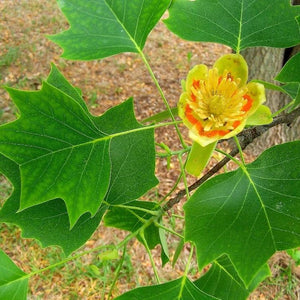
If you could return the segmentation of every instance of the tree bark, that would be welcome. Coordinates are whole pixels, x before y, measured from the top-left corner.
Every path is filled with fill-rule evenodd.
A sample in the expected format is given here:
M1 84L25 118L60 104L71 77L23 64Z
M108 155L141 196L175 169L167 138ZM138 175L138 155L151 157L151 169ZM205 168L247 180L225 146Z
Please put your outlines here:
M292 141L300 138L300 120L298 119L288 126L282 126L282 141L285 142ZM284 63L290 58L299 52L300 52L300 45L298 45L294 47L289 49L290 50L288 54L288 55L285 56L285 60ZM289 96L285 95L283 98L283 105L285 105L289 103L291 99L290 98Z
M271 48L265 47L256 47L252 48L249 48L241 52L248 64L249 70L249 80L256 79L263 80L274 84L278 84L273 79L279 72L282 67L282 63L284 55L284 49ZM257 155L267 148L276 144L282 143L283 132L282 125L272 129L267 132L251 145L250 150L253 154ZM270 90L266 90L266 98L267 100L265 104L269 107L274 114L277 110L284 105L283 96L279 92Z
M249 67L249 80L258 79L270 82L276 84L280 84L272 79L279 73L279 72L288 59L300 51L300 45L287 49L283 49L263 47L248 48L241 53L245 58ZM300 138L300 120L299 118L289 125L284 124L273 129L266 133L261 137L251 146L251 150L256 155L273 145L295 140ZM291 97L276 91L266 90L266 96L267 100L266 105L270 107L271 111L275 112L282 107L291 101ZM294 5L300 5L300 0L294 0L290 2Z

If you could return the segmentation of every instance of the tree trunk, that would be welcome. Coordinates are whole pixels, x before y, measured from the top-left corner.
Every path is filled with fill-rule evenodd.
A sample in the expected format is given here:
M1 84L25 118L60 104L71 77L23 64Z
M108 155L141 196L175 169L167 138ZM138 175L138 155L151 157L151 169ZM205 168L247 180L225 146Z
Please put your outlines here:
M276 83L273 79L279 72L281 70L284 53L284 49L271 48L263 47L257 47L253 48L249 48L241 52L248 64L249 70L249 80L256 79L262 80L276 84ZM267 148L276 144L282 143L282 138L283 132L282 127L279 126L272 129L267 132L248 148L253 154L257 155ZM283 106L283 101L282 96L279 92L270 90L266 90L266 96L267 100L265 104L270 107L272 112L276 112L279 108Z
M300 118L299 118L289 126L282 126L282 141L285 142L291 141L295 140L300 139ZM290 58L299 52L300 52L300 45L298 45L290 49L289 54L288 52L289 55L285 57L285 59L284 63ZM284 96L283 99L284 102L283 105L288 104L290 101L291 100L289 96Z
M270 48L264 47L248 48L241 53L245 58L249 67L249 80L254 79L258 79L277 84L273 79L279 72L288 59L300 51L300 45L287 49ZM285 125L279 126L270 130L257 140L257 142L253 144L248 148L256 155L273 145L295 140L300 138L300 118L297 120L288 126ZM291 97L275 91L267 90L266 95L267 100L266 105L270 107L271 111L275 112L282 107L291 101ZM293 0L292 5L300 5L300 0Z

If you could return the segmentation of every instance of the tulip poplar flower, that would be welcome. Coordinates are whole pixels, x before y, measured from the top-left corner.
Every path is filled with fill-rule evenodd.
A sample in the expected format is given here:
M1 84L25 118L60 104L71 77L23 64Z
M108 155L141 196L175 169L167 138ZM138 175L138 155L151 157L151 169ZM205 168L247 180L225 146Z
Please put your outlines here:
M184 91L181 96L178 105L178 113L184 123L189 129L189 136L195 142L189 157L188 165L197 170L189 172L198 177L199 169L203 170L218 140L223 139L227 139L236 135L243 130L246 125L260 125L269 123L272 121L270 109L262 104L265 100L265 90L262 84L254 82L247 83L248 75L248 67L246 62L240 54L228 54L219 58L214 64L212 69L208 69L207 65L197 65L190 71L184 84ZM203 155L203 160L201 163L199 155Z

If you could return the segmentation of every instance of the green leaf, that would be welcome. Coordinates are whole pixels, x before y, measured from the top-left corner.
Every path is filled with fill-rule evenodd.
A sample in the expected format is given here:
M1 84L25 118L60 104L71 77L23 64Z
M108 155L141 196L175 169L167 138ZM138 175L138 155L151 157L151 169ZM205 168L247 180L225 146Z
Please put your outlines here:
M279 73L275 78L278 81L283 83L296 82L300 83L300 72L299 68L300 62L300 52L299 52L289 59L287 63L284 66Z
M141 228L147 220L153 217L153 215L158 213L160 209L155 202L139 201L133 201L125 205L126 207L111 206L108 211L104 218L104 222L105 226L118 228L124 230L131 232L135 232ZM144 229L144 236L149 248L150 249L154 249L156 245L161 244L161 256L163 265L169 261L167 250L165 243L165 238L164 233L153 223ZM138 233L137 238L140 242L144 244L142 237ZM147 210L153 212L153 214L148 213L147 214Z
M137 199L147 191L158 183L155 173L155 153L154 130L141 126L136 120L134 114L133 101L130 99L122 104L107 111L103 116L99 117L95 120L96 124L109 135L113 137L110 144L110 154L111 166L110 185L105 198L105 201L111 204L122 204ZM132 130L136 128L141 130Z
M58 0L58 4L69 22L71 27L65 31L49 38L64 49L63 57L70 59L81 60L86 60L99 59L124 52L140 52L143 48L148 35L157 23L170 4L170 0L132 0L128 1L118 0L98 0L94 1L78 0Z
M52 72L48 82L44 82L41 91L35 92L25 92L7 88L12 98L20 110L22 116L15 121L4 125L0 127L0 152L14 161L20 166L21 176L21 189L20 210L54 199L60 198L65 201L72 228L80 216L85 213L96 214L105 196L109 202L125 203L140 196L157 183L154 173L155 161L154 136L153 129L141 126L134 117L132 98L98 117L92 116L84 106L79 94L74 94L76 90L66 82L60 81L59 88L53 85L58 82ZM136 179L140 180L138 188ZM124 190L119 189L124 186ZM75 98L71 97L73 93Z
M228 255L242 280L248 287L255 275L266 262L272 254L279 250L294 248L300 245L300 209L299 205L300 193L299 185L300 177L299 167L300 163L300 140L273 147L264 152L257 160L241 169L228 173L219 175L208 181L198 189L184 206L186 225L185 238L196 243L198 263L200 269L224 253Z
M154 175L155 171L154 154L155 156L154 139L152 134L145 134L145 132L135 132L130 135L130 140L127 135L115 137L110 144L110 159L112 163L111 182L105 201L111 203L122 203L133 200L141 196L149 189L157 184L158 182ZM116 107L111 109L105 113L105 118L101 117L95 119L95 123L109 134L113 134L117 132L121 132L120 129L130 131L132 128L141 127L134 117L132 102L128 101L129 104ZM77 89L70 85L60 72L59 72L53 64L51 73L48 78L47 81L63 91L73 98L86 110L88 110L82 98L76 95ZM119 129L114 125L119 123ZM118 116L122 115L121 120Z
M8 89L11 97L21 112L21 116L18 120L0 127L0 151L5 155L20 165L21 177L21 191L20 210L57 198L61 198L65 201L70 219L71 227L73 227L78 218L84 213L89 212L94 215L97 211L108 189L110 172L109 149L109 140L104 132L97 128L90 115L84 111L78 103L55 87L44 82L41 92L27 92Z
M297 99L295 98L299 97L300 91L300 84L298 83L296 83L292 82L294 83L289 83L282 85L282 89L293 99Z
M130 291L116 298L116 300L155 300L159 299L168 300L174 300L176 299L181 300L185 300L198 299L205 300L220 299L205 293L202 291L187 278L181 277L179 279L158 285L144 287L140 287Z
M184 245L184 240L182 237L179 241L174 254L172 262L172 267L174 268L175 265L183 249Z
M256 288L259 283L267 277L271 275L268 265L264 265L255 277L251 284L251 287L248 289L240 278L230 260L225 254L215 261L207 273L194 282L194 283L198 288L207 293L224 300L239 299L239 300L246 299L252 291Z
M82 108L84 110L88 112L88 109L84 101L81 96L81 92L79 92L79 89L72 86L60 72L54 64L51 64L51 71L47 79L47 82L55 87L69 96L79 104Z
M164 121L170 118L170 114L168 110L165 110L161 112L147 118L143 120L142 121L143 124L148 123L146 122L151 122L156 123ZM171 111L174 116L178 116L178 108L176 107L174 108L172 108Z
M0 300L25 300L26 298L28 286L28 278L22 278L26 273L19 269L4 252L0 248Z
M22 229L22 237L27 238L34 238L40 241L43 247L54 245L60 246L67 256L84 244L91 236L98 226L107 207L103 205L92 219L88 213L80 217L74 227L70 231L70 224L65 204L63 200L57 199L34 206L19 212L21 186L20 179L20 173L18 165L4 156L0 154L0 172L6 175L14 187L13 193L5 203L0 211L0 222L12 223L18 226Z
M190 41L213 42L224 44L229 46L238 52L243 49L256 46L283 47L289 47L298 44L300 40L299 30L299 26L295 18L300 14L300 8L297 6L292 7L289 0L255 0L251 1L245 0L227 0L217 1L199 0L195 1L183 0L175 0L172 4L169 10L170 16L165 22L170 30L182 38Z
M300 53L297 53L291 58L289 60L284 66L280 72L275 78L276 80L286 84L282 87L293 99L295 99L295 104L294 102L293 108L296 108L300 103L300 72L299 68L300 62Z

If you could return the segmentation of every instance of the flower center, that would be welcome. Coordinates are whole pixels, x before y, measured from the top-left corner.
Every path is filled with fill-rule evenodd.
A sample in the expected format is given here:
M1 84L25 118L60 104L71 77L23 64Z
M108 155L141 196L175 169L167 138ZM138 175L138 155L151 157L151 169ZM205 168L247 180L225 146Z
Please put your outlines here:
M216 68L209 70L207 80L194 80L192 84L191 91L192 91L191 96L187 103L190 108L194 113L195 117L200 119L204 132L212 131L215 130L227 132L236 128L241 122L252 105L252 100L247 94L247 86L239 87L240 79L238 78L234 79L229 72L225 70L223 74L219 77L218 70Z
M211 115L217 116L221 115L224 110L226 107L226 100L227 100L224 96L220 95L216 95L212 96L208 104L208 111L209 111Z

